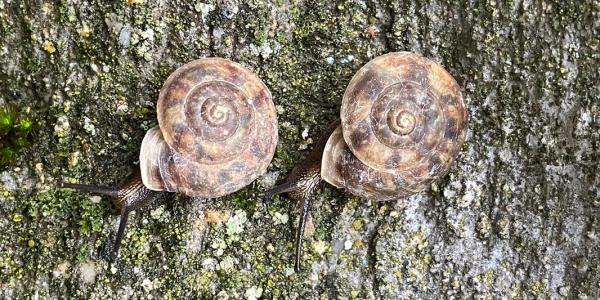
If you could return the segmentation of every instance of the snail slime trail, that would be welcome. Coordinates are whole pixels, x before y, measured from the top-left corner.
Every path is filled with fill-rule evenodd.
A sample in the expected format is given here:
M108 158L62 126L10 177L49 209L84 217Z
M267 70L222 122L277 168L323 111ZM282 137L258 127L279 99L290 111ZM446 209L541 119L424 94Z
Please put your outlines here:
M303 237L309 201L321 179L336 187L341 188L359 197L376 201L384 201L404 199L429 187L431 183L443 176L449 171L465 140L468 116L460 89L453 77L440 65L418 54L407 52L393 52L375 58L363 66L350 81L343 96L339 122L334 122L328 129L312 151L287 177L284 183L262 193L267 197L286 192L290 198L301 202L301 220L297 229L295 268L299 272Z
M115 187L63 183L62 187L112 196L114 205L121 211L119 227L113 250L113 258L117 256L128 218L129 213L156 200L162 191L180 193L191 197L216 198L238 191L264 173L273 157L278 139L276 111L269 90L257 76L239 64L223 58L204 58L184 64L169 76L161 89L157 105L158 126L148 130L142 142L139 159L141 165L123 183Z

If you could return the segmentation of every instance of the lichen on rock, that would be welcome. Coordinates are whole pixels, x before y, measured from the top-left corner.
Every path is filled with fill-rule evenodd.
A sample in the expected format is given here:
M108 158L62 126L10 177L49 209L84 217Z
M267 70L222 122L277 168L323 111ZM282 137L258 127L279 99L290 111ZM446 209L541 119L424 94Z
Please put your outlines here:
M575 1L389 1L297 2L275 1L28 1L0 0L0 103L29 109L35 119L29 143L0 174L0 298L97 298L342 299L453 298L600 298L600 180L598 159L600 146L599 33L598 3L589 0ZM467 141L452 171L424 193L382 204L356 198L324 183L311 202L312 234L306 237L302 272L293 272L293 240L298 208L283 195L266 204L254 196L289 172L338 113L343 93L354 73L374 56L393 51L419 52L444 66L459 82L470 113ZM188 61L207 56L228 57L255 71L271 90L278 114L280 143L268 173L243 190L219 199L194 199L167 193L159 202L132 215L118 261L109 266L108 253L119 219L110 201L58 188L59 181L115 184L134 168L143 134L156 123L155 105L161 86L171 72Z

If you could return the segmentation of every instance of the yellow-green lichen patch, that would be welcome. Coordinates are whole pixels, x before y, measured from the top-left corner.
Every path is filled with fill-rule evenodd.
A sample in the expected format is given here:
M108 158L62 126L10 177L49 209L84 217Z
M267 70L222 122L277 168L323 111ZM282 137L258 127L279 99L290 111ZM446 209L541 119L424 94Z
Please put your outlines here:
M44 50L50 54L51 54L57 51L56 47L52 41L47 40L43 42L42 47Z

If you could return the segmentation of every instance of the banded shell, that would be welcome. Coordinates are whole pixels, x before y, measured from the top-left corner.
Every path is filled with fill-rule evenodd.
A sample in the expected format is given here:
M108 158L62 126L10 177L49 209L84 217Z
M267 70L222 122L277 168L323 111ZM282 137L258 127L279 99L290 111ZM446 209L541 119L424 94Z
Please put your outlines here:
M143 140L140 155L140 165L144 185L150 189L184 193L190 196L213 198L225 195L236 191L247 185L264 172L273 157L278 137L276 113L270 92L261 80L241 65L223 58L204 58L185 64L170 75L161 90L157 106L158 126L149 130Z
M436 179L446 174L460 150L466 135L467 113L459 86L451 75L440 65L417 54L406 52L395 52L376 57L360 69L352 79L344 94L341 110L341 124L330 137L324 150L321 175L324 180L335 186L345 188L355 195L376 200L388 200L413 194L426 188Z

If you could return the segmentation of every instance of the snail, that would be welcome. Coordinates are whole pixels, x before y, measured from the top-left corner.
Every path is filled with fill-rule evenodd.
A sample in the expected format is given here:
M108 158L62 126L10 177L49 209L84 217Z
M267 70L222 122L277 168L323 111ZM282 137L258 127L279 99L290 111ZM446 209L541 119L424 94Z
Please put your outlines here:
M146 205L158 198L162 191L181 193L191 197L214 198L230 194L244 187L264 173L273 157L278 138L276 113L270 92L259 78L241 65L223 58L203 58L185 64L170 75L161 89L157 104L158 125L147 131L141 145L138 169L128 178L116 187L62 183L63 187L83 191L99 193L113 197L113 202L120 211L120 220L112 257L117 255L130 212Z
M459 86L451 75L440 65L420 55L408 52L393 52L375 58L363 66L352 78L343 96L339 119L331 124L306 158L290 172L284 183L262 193L262 197L269 198L278 193L287 193L290 198L301 203L299 225L296 233L295 254L295 270L299 271L305 225L311 196L322 180L362 198L378 201L385 201L407 197L425 189L434 181L447 173L464 142L468 116Z

